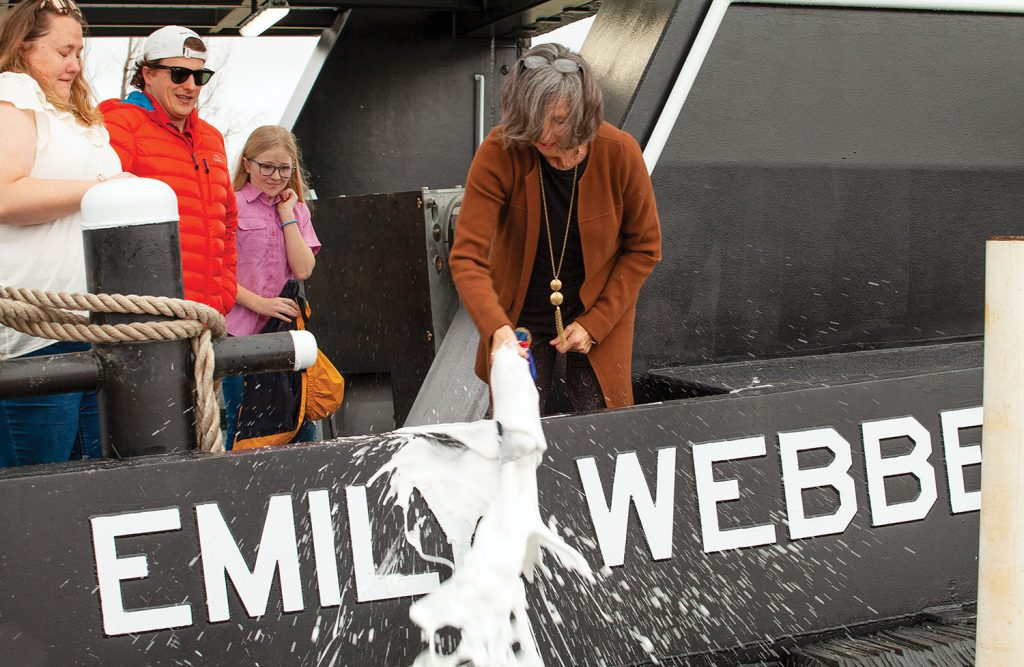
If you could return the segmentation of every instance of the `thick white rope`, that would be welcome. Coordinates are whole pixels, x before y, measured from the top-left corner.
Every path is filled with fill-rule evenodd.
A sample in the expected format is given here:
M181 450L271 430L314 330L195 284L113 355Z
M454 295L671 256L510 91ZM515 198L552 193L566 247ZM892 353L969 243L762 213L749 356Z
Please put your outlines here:
M224 317L214 309L201 303L175 298L129 295L54 293L38 290L0 286L0 324L30 335L54 340L112 344L128 342L167 341L190 339L195 359L194 375L196 414L196 434L200 449L207 452L224 452L217 399L220 382L214 380L214 354L211 339L226 336ZM151 315L176 318L170 321L117 324L92 324L87 317L74 311Z

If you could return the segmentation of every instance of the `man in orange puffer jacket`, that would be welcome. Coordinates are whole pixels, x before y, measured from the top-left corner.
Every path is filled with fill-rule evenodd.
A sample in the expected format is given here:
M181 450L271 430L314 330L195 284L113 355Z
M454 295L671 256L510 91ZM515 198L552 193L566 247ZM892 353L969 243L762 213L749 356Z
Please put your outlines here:
M236 249L237 209L222 135L216 128L199 118L196 107L201 89L214 73L204 68L207 54L206 46L195 32L179 26L167 26L152 33L145 42L142 57L136 65L132 85L139 89L123 100L107 100L100 105L113 147L119 156L124 170L137 176L159 179L171 186L178 198L180 243L185 298L204 303L226 314L234 304L236 292Z

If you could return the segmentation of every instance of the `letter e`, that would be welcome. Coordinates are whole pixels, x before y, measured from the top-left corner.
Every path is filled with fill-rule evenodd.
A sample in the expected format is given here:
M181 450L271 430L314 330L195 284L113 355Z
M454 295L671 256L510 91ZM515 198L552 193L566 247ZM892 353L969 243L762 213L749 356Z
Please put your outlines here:
M104 632L109 636L126 635L188 626L192 624L191 608L188 604L172 605L132 610L125 610L120 581L145 578L149 576L149 567L145 554L118 558L115 540L119 537L141 535L180 530L181 526L180 511L177 507L117 515L98 516L90 518Z
M692 451L704 550L709 553L738 548L776 543L775 525L768 524L721 530L718 518L717 507L719 502L740 499L739 485L736 479L715 481L713 471L713 464L717 462L757 457L766 455L766 445L764 436L756 436L741 439L695 444Z

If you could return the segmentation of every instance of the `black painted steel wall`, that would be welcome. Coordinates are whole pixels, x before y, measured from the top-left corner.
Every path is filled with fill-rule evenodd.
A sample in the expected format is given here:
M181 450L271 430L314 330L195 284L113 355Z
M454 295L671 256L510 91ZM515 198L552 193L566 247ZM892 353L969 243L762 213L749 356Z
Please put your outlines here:
M664 260L639 298L636 368L793 355L981 336L984 242L990 235L1022 233L1024 128L1018 102L1024 97L1024 32L1018 16L734 5L728 11L653 175L664 230Z
M317 260L318 267L305 286L314 312L309 325L321 349L347 378L345 404L333 422L338 434L363 434L360 422L341 424L357 401L391 399L392 414L381 415L391 419L377 424L373 431L390 430L403 423L434 356L433 330L422 204L419 191L322 199L313 202L313 214L317 222L317 233L323 245Z
M496 95L501 83L500 67L517 58L512 40L456 39L452 34L452 14L444 12L389 11L353 9L293 129L304 148L312 186L320 197L418 190L422 187L450 187L463 183L474 151L474 73L486 75L487 107L484 123L489 127L497 122Z
M606 560L590 505L608 507L628 484L628 459L636 457L644 496L670 508L669 521L642 528L639 510L627 508L621 561L598 586L585 586L548 558L553 577L541 576L528 588L531 623L547 665L629 665L679 655L679 664L738 664L738 650L750 661L778 659L778 642L804 642L841 627L855 633L861 624L910 618L927 607L969 603L975 599L978 512L951 509L940 412L981 404L981 368L965 368L820 387L772 389L550 419L543 423L549 446L538 475L541 510L597 570ZM0 663L7 665L184 664L407 665L423 645L408 615L410 597L359 602L349 487L365 487L369 546L382 574L448 571L421 559L404 540L405 520L384 496L387 482L369 480L399 444L394 437L367 436L316 445L280 446L221 455L144 457L128 462L76 462L37 470L0 469L0 644ZM777 433L832 427L848 444L857 511L842 533L791 539ZM873 503L861 433L864 422L911 415L926 431L937 497L923 518L881 526L872 524ZM226 583L228 621L212 621L204 569L206 559L236 549L251 571L258 557L287 541L296 547L303 602L300 610L283 611L281 579L275 572L264 615L249 615L232 581ZM775 542L721 551L706 551L699 495L719 493L697 479L694 452L699 443L763 435L765 454L717 462L714 474L720 484L735 480L738 500L715 502L714 521L722 530L771 524ZM113 541L117 553L106 557L100 569L119 578L120 604L130 611L189 605L192 620L172 629L105 636L95 548ZM319 605L319 574L309 509L312 492L329 494L334 539L321 554L339 572L340 600ZM93 518L162 510L173 511L181 526L160 530L145 520L116 540L96 540ZM215 503L235 545L204 546L196 507ZM294 525L263 540L268 503L285 495ZM919 486L914 475L896 475L884 480L889 504L916 498ZM803 491L809 515L834 513L839 498L827 487ZM591 496L582 483L579 460L590 458L600 477L600 490ZM827 464L825 450L807 450L801 457L804 468ZM670 553L654 557L650 544L655 535L669 539ZM979 428L960 432L960 446L977 446ZM431 545L441 538L431 520L423 530ZM663 470L658 461L668 449L675 464ZM905 455L902 437L885 451ZM965 476L968 491L977 491L977 475ZM670 478L672 491L659 491ZM718 651L717 659L696 659Z
M981 332L983 242L989 235L1021 233L1019 181L1024 155L1017 101L1023 96L1019 16L736 5L729 9L653 176L664 228L665 258L640 297L635 368L774 357L977 337ZM472 74L487 74L487 125L497 121L496 95L502 80L500 65L515 59L511 43L451 38L442 13L354 11L296 126L319 196L405 190L462 183L472 155ZM583 50L603 80L610 119L645 141L706 13L707 2L634 4L608 1Z

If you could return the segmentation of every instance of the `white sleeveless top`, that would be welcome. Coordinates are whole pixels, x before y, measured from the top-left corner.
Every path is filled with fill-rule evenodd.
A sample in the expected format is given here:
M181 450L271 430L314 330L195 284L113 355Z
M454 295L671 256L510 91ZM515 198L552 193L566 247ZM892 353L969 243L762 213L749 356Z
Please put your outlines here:
M100 174L110 176L121 172L120 160L109 144L109 136L103 125L85 126L78 123L72 114L56 109L47 99L36 81L29 74L5 72L0 74L0 102L7 102L17 108L34 111L36 130L36 155L30 177L45 179L95 180ZM47 223L32 225L0 224L0 284L9 287L26 287L50 291L86 292L85 266L80 211ZM55 341L28 336L0 324L0 359L17 357L50 345Z

